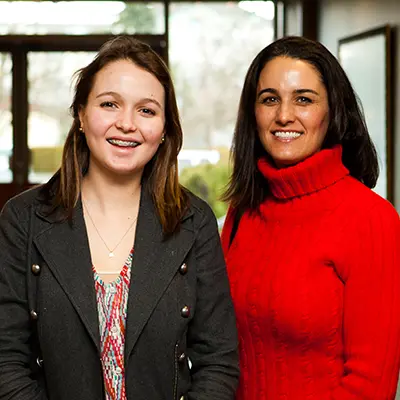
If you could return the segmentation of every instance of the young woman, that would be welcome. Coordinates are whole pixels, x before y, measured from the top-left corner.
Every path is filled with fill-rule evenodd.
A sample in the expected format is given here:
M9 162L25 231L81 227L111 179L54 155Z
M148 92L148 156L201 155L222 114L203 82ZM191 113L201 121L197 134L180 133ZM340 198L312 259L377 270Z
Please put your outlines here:
M93 62L79 72L72 108L73 122L65 144L61 168L48 183L9 200L0 217L0 399L27 400L98 400L233 399L238 377L237 345L235 320L215 217L206 204L179 186L177 171L177 156L182 144L182 134L173 86L166 65L148 46L129 37L119 37L105 44Z

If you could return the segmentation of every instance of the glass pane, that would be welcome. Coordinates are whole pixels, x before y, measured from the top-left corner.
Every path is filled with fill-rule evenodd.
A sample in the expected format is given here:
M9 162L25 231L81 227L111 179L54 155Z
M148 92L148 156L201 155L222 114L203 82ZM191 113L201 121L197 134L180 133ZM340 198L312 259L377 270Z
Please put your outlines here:
M11 156L13 147L12 113L11 112L12 80L12 64L11 55L7 53L0 53L0 183L10 183L12 180L12 173L9 167L9 160Z
M240 95L246 72L251 62L258 52L272 41L274 36L274 5L272 1L243 1L236 3L232 2L220 3L208 2L172 3L170 15L169 57L170 65L174 78L184 131L184 148L179 156L182 183L209 202L218 217L223 217L227 207L217 199L228 179L228 154L231 143Z
M58 2L46 1L0 1L0 35L15 34L25 34L29 35L64 34L77 35L110 33L115 34L125 33L134 34L165 34L165 27L164 4L160 2L149 2L127 3L120 1L62 1Z
M88 52L30 52L28 56L28 74L29 90L28 94L29 106L28 129L28 145L31 150L31 161L28 180L33 183L42 183L48 180L60 166L63 144L72 123L72 118L69 112L69 107L72 101L73 93L72 77L75 71L90 63L96 53Z

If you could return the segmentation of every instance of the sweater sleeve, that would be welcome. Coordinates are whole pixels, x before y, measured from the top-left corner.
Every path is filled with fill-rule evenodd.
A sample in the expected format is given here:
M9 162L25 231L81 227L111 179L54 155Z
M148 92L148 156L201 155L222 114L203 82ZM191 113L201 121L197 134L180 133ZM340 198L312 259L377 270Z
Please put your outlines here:
M346 248L336 266L338 272L344 283L343 327L344 335L344 374L340 384L330 396L330 400L386 400L395 398L400 364L400 223L398 214L388 202L380 200L375 206L352 220L344 233Z

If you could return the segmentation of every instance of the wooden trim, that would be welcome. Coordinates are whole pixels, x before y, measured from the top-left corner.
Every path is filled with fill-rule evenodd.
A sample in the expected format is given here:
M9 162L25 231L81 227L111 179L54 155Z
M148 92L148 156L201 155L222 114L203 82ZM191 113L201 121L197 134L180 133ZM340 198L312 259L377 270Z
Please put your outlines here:
M303 0L302 9L302 32L303 36L309 39L313 40L317 40L318 36L318 30L319 8L319 2L316 0Z
M28 180L29 157L28 142L28 92L27 61L27 53L22 49L15 48L11 51L13 64L12 73L12 101L11 105L13 134L13 152L11 158L10 167L13 173L13 182L18 186L22 187Z
M385 26L380 27L365 31L361 33L349 36L342 38L338 41L339 45L365 38L372 36L383 34L387 35L387 29L391 30L390 29L389 25L385 25Z
M22 47L28 51L97 51L101 45L108 40L117 36L112 34L100 35L63 35L10 35L0 36L0 52L8 52L14 47L18 48ZM150 45L155 49L159 49L165 47L165 34L161 35L132 35L136 38Z

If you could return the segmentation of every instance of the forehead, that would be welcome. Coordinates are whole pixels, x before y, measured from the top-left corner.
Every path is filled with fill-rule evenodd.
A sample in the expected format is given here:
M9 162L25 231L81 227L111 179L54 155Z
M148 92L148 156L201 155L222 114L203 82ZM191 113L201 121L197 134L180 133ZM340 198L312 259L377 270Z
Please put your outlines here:
M313 65L308 62L303 60L280 56L269 61L263 68L260 75L258 84L263 87L284 88L289 88L301 86L314 89L324 87L320 73Z
M138 66L134 63L128 60L117 60L109 63L96 73L94 80L92 90L94 94L104 91L113 91L119 94L124 95L131 93L139 93L148 96L151 94L157 97L164 95L164 88L157 78L151 73Z

